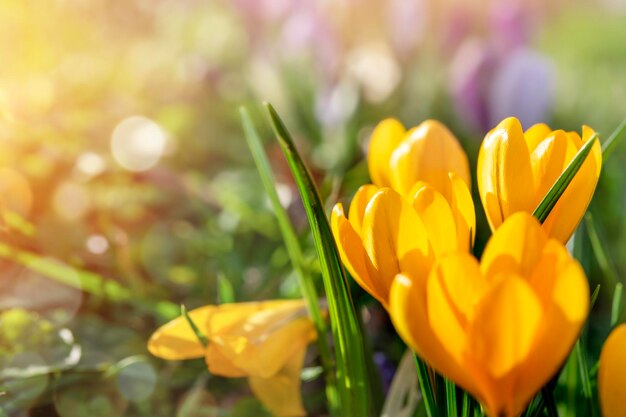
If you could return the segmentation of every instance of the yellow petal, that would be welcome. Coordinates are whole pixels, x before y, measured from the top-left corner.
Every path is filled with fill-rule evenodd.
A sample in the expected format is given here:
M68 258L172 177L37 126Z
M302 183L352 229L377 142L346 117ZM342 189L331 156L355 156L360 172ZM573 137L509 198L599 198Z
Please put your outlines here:
M303 348L316 338L316 333L312 322L308 319L304 303L299 299L297 303L287 301L279 302L274 302L268 307L259 310L237 322L214 333L211 342L219 347L221 354L227 358L236 367L251 375L267 378L275 374L284 366L286 360L298 350ZM212 321L220 320L217 314L212 317Z
M366 208L373 195L380 189L373 184L367 184L360 187L355 194L350 204L348 217L352 226L357 234L360 235L364 216Z
M547 238L538 221L531 215L525 212L518 212L508 218L492 236L483 253L481 260L481 269L487 278L493 280L500 273L515 273L521 276L529 276L540 258L544 247L547 242Z
M181 316L160 327L151 337L148 342L148 349L151 354L166 360L178 360L200 358L205 355L205 349L198 339L185 318ZM204 331L209 318L216 310L217 306L207 306L189 311L189 316L202 332Z
M497 229L505 218L518 211L532 212L534 208L534 190L533 177L530 162L530 156L521 125L516 118L508 118L503 121L486 136L479 151L477 172L479 193L492 231Z
M245 377L249 374L245 371L235 366L230 360L230 359L223 355L221 351L221 346L210 342L206 350L205 358L205 362L210 373L216 375L233 378Z
M426 229L429 240L436 256L440 256L447 253L457 250L458 244L455 218L451 210L448 202L443 195L427 184L423 184L414 196L412 204L415 210L421 219Z
M529 281L542 305L544 314L530 354L521 368L516 390L516 410L521 411L538 391L557 371L562 366L573 346L585 321L589 306L589 290L587 280L581 267L569 254L563 245L552 238L546 245L542 257Z
M380 187L387 187L391 186L390 171L390 157L394 150L404 138L406 131L403 125L398 121L394 119L386 119L379 123L372 134L369 144L368 155L368 166L371 178L373 183Z
M369 205L364 218L362 234L364 248L378 274L384 294L384 299L388 299L388 292L395 275L401 272L406 272L413 276L420 277L426 277L432 263L432 253L424 225L415 210L401 196L391 189L382 189L373 198Z
M548 137L538 144L531 155L531 165L532 165L536 196L534 204L535 208L545 196L555 182L562 173L568 163L576 153L577 149L570 139L567 133L561 130L558 130L551 133Z
M503 377L526 359L532 347L535 335L542 319L542 311L540 303L532 289L524 279L515 275L508 275L501 280L484 298L477 308L475 319L469 331L469 342L473 355L489 372L492 377L497 378Z
M407 136L392 154L390 163L391 169L391 179L393 188L402 195L408 196L415 182L420 181L427 182L448 199L451 194L450 184L448 178L448 172L454 172L462 178L469 187L471 182L467 157L462 147L452 133L440 122L433 120L427 120L406 134Z
M466 345L468 327L474 318L476 306L487 288L487 284L481 273L478 263L474 257L466 253L459 252L451 254L440 259L428 278L427 291L427 303L430 326L441 342L458 363L462 363Z
M249 376L249 383L252 391L262 404L276 417L294 417L307 416L302 404L302 397L300 389L301 385L300 375L302 368L304 359L305 349L301 348L292 354L286 360L282 369L273 376L266 378L255 376Z
M342 205L339 203L334 208L331 215L331 226L333 233L341 259L350 274L361 287L385 305L387 302L387 290L383 287L382 282L365 251L361 238L354 229L352 223L347 220L344 214Z
M603 417L624 417L624 399L626 395L626 324L622 324L614 329L610 334L603 347L600 358L600 365L598 377L598 388Z
M426 296L425 282L404 274L400 274L395 277L391 288L389 313L395 328L406 344L413 348L418 355L441 373L451 379L478 398L482 398L480 393L476 388L471 376L467 374L464 365L456 361L455 357L449 353L448 349L439 339L431 328L428 313L428 302Z
M595 190L600 173L602 161L600 142L596 140L589 155L557 203L548 217L544 222L543 227L549 235L564 243L570 238L580 221L589 204ZM567 134L568 152L563 168L564 169L580 148L595 132L586 126L583 129L583 140L581 141L577 134Z
M546 137L550 135L552 131L548 125L541 123L532 126L524 132L524 136L530 153L532 153L535 149Z
M464 181L457 175L451 172L449 175L452 187L452 199L449 203L455 220L457 231L457 235L458 249L465 252L470 250L473 246L475 238L476 224L475 208L470 190Z

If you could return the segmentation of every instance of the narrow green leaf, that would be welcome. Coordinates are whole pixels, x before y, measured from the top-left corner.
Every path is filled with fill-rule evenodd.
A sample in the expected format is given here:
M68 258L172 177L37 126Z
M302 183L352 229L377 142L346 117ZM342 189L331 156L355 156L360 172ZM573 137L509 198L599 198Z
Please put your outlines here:
M599 285L598 284L592 293L590 299L590 305L589 310L591 311L593 308L597 300L601 286Z
M623 283L617 283L615 287L612 303L611 318L610 325L612 329L615 325L617 325L621 315L622 306L623 288Z
M462 405L461 416L464 417L471 417L472 407L471 398L467 392L463 392Z
M217 276L218 296L218 300L220 304L229 303L235 303L235 298L234 289L231 283L221 271Z
M446 401L446 408L448 416L457 416L457 406L456 385L452 381L447 378L444 378L445 383Z
M202 345L206 348L209 344L207 337L202 333L194 322L189 315L185 305L181 305L180 310L182 315L188 323L194 333Z
M533 215L542 223L544 222L578 171L581 167L597 139L598 135L594 134L581 148L574 157L563 172L551 187L546 195L533 212Z
M326 338L327 326L322 314L318 301L319 297L312 277L305 266L304 259L297 235L285 209L281 204L268 158L260 138L246 109L240 107L240 115L246 139L261 179L265 191L268 196L278 223L288 254L297 277L301 292L307 304L309 315L314 324L319 335L317 342L323 367L325 371L326 393L330 413L334 416L338 416L338 398L331 351Z
M320 263L326 293L333 336L335 344L335 355L337 366L337 377L342 415L349 416L370 416L373 411L370 405L370 388L364 353L363 338L356 316L356 311L349 293L347 280L323 206L313 179L299 154L289 133L278 115L271 105L266 104L273 129L288 162L297 184L312 231Z
M592 250L604 277L608 279L611 285L616 285L619 281L618 275L611 263L602 242L592 214L588 212L585 216L585 224Z
M439 415L431 379L429 369L425 362L415 354L415 360L419 383L422 394L423 401L426 411L428 417L438 417Z
M606 161L611 155L621 139L623 138L623 134L626 130L626 120L624 120L602 145L603 160Z
M592 392L590 377L586 358L586 354L582 345L580 337L576 343L575 347L575 351L579 368L580 376L582 384L583 394L585 398L588 402L588 409L591 413L591 417L595 417L596 416L593 397L593 390Z

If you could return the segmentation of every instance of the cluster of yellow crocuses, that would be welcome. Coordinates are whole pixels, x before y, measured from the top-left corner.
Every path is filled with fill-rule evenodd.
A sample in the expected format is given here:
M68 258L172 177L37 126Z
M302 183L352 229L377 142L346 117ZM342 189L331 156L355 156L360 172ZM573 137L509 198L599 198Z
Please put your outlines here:
M507 118L487 134L480 149L477 174L479 195L493 233L479 261L472 254L476 225L468 159L454 135L442 124L431 119L408 131L394 119L383 120L373 132L369 146L368 165L373 184L363 185L353 197L347 217L340 203L332 210L331 225L342 260L353 278L387 309L397 330L408 345L433 368L478 398L489 416L517 416L563 364L581 330L589 309L589 288L583 269L564 246L575 230L593 195L601 169L601 151L598 141L547 219L541 225L531 214L582 145L594 135L592 129L583 126L582 137L575 132L553 131L543 123L524 130L516 118ZM248 376L252 391L275 416L304 416L300 392L300 373L307 344L316 339L315 327L307 317L304 301L272 301L203 307L190 312L190 316L209 341L204 347L183 316L158 329L149 342L149 351L162 358L173 360L204 357L211 373L231 377ZM614 367L601 366L599 378L602 404L605 417L621 416L621 393L614 390L626 369L626 328L622 327L609 338L601 359L618 364Z
M439 122L429 120L408 131L396 120L385 120L377 126L371 138L368 160L372 183L361 187L353 198L347 217L341 204L334 206L331 223L342 260L355 280L386 307L399 334L428 364L475 396L483 405L490 416L515 416L520 414L535 394L559 369L578 336L589 309L589 288L583 270L564 247L583 215L594 191L601 169L601 150L598 142L545 222L541 225L531 214L576 153L595 132L584 126L582 137L573 132L553 131L542 123L524 131L516 118L507 118L487 134L480 150L477 175L479 194L493 233L479 262L471 253L476 225L467 157L451 132Z

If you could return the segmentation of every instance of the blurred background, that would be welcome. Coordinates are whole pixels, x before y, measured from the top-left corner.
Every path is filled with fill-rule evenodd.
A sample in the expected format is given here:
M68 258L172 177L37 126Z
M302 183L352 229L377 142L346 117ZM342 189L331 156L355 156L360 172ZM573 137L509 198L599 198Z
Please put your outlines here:
M275 220L260 183L239 124L238 106L247 105L256 117L277 177L280 197L300 233L310 270L318 277L314 248L292 178L261 111L260 102L269 100L283 116L313 172L329 207L337 201L347 202L357 187L369 179L363 158L375 123L392 115L411 127L430 117L444 121L461 140L473 165L484 134L506 116L517 116L525 127L544 121L554 127L580 131L582 124L593 126L604 140L626 116L626 1L309 0L1 0L0 5L0 409L8 416L82 417L87 416L262 416L259 403L251 397L245 380L229 380L208 375L203 361L165 362L148 356L145 342L157 327L178 314L181 302L189 308L220 302L231 289L235 301L298 297L299 291ZM613 289L626 273L624 145L606 163L591 209L593 218L582 233L581 257L593 286L602 285L589 328L589 354L594 359L607 332ZM388 382L404 348L380 307L354 284L352 293L360 307L384 382ZM303 385L309 415L324 415L322 381L313 377ZM317 367L317 356L311 347L306 366ZM484 243L489 229L483 219L479 241ZM598 241L606 256L597 261Z

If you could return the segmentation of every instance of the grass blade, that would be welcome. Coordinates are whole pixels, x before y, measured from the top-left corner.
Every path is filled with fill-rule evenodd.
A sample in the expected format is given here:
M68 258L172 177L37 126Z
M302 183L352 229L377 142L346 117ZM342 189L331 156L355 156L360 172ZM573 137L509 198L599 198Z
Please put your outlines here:
M362 335L356 316L356 311L349 293L347 280L321 199L310 174L298 152L290 135L279 116L271 105L266 104L273 129L296 181L312 231L321 268L328 304L332 331L335 343L335 355L337 366L337 379L340 398L341 415L350 416L368 416L373 414L370 404L370 388L365 359Z
M181 305L180 310L181 314L185 319L189 325L196 336L199 342L206 348L209 344L207 337L202 333L194 322L189 315L185 305Z
M612 329L614 327L618 324L621 314L622 307L623 287L623 283L618 283L615 288L612 302L611 319L610 325Z
M416 355L414 356L418 375L418 379L426 412L428 417L438 417L436 402L428 367L425 362Z
M446 400L446 408L448 416L458 416L457 409L457 404L456 385L452 381L447 378L444 378L445 382Z
M317 342L323 367L325 371L327 400L329 405L329 412L334 416L338 415L337 394L331 352L326 338L327 326L320 309L318 298L318 294L311 276L306 270L301 248L298 241L297 235L292 225L288 215L281 203L275 186L276 182L272 173L271 167L260 138L246 109L240 107L240 114L246 139L261 179L265 191L270 201L280 229L288 254L297 277L302 294L307 304L309 315L314 324L319 335Z
M581 148L549 190L548 192L533 212L533 215L542 223L544 222L561 196L575 176L581 167L598 137L595 133Z
M576 343L575 347L575 351L579 368L580 376L581 378L583 395L588 402L588 410L591 410L591 417L595 417L596 415L594 404L593 393L591 386L591 382L585 353L581 342L581 338L579 338Z
M592 250L604 277L609 279L611 285L616 285L619 281L618 274L612 266L609 260L607 253L602 244L599 233L596 227L595 222L591 213L587 213L585 216L585 224Z
M217 277L218 294L218 298L219 304L230 303L235 303L235 298L234 289L231 283L221 271Z
M606 161L613 152L616 147L621 139L623 134L626 130L626 120L624 120L602 145L602 150L603 160Z

